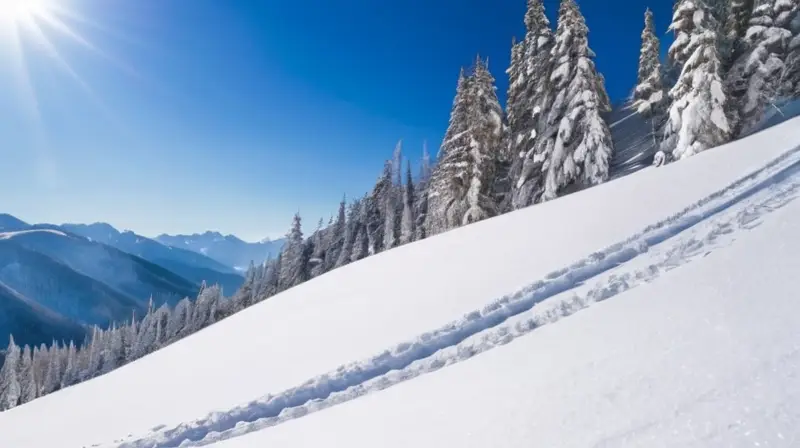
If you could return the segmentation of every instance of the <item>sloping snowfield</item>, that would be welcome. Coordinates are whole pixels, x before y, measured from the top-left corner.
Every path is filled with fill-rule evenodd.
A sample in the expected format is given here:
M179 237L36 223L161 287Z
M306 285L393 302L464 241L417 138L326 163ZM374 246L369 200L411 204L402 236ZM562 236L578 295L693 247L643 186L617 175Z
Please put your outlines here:
M463 228L382 254L315 279L117 371L0 414L0 447L83 447L88 446L165 447L212 444L233 448L256 446L476 446L756 446L790 446L800 439L800 382L795 378L800 357L800 304L794 300L800 278L792 275L800 264L800 207L792 202L800 185L800 119L795 119L740 141L660 169L647 169L593 189Z

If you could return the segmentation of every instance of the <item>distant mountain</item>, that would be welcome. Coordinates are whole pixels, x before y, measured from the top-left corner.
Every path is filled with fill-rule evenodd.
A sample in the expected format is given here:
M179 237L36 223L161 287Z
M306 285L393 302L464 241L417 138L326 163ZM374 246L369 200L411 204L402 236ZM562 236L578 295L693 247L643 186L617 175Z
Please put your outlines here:
M85 328L70 320L41 306L0 281L0 329L4 329L0 336L0 347L7 347L10 334L14 334L16 342L21 345L27 344L36 345L43 343L49 343L54 339L60 341L67 341L72 340L79 344L85 336Z
M9 214L4 214L0 213L0 232L17 231L27 229L30 225Z
M68 232L85 237L93 241L105 244L142 258L165 268L195 283L199 284L204 281L209 284L220 284L227 295L234 293L241 285L244 279L232 267L200 253L182 247L173 247L129 231L121 232L109 224L103 223L93 224L63 224L58 227Z
M284 239L272 240L265 240L255 243L248 243L232 235L224 236L217 232L209 232L201 234L185 235L162 235L155 237L157 241L173 247L187 249L207 256L229 266L242 270L246 268L252 260L257 263L265 261L270 256L276 256L283 246Z
M104 244L89 240L80 236L52 229L33 229L30 230L1 234L0 239L6 239L24 248L44 255L68 267L78 273L103 283L143 304L152 296L156 302L173 304L187 296L194 297L198 290L198 285L160 266L139 257Z

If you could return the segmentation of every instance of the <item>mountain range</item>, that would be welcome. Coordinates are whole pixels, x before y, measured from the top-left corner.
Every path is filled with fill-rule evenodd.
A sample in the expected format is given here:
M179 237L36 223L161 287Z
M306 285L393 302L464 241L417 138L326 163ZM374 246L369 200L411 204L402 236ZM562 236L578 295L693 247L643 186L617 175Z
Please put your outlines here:
M281 241L248 243L232 236L225 236L212 232L190 236L164 236L158 237L176 245L168 244L128 231L120 231L106 223L82 224L30 224L9 214L0 214L0 346L5 345L11 333L19 343L37 344L54 340L82 340L87 327L93 325L105 326L112 322L120 322L144 313L152 300L154 307L166 303L172 306L185 297L195 298L202 283L221 285L226 295L233 294L243 282L241 267L248 265L251 259L259 263L281 248Z
M235 268L240 271L245 270L251 261L258 263L262 262L272 256L276 256L283 246L285 239L271 240L267 239L254 243L246 242L233 235L223 235L218 232L209 231L201 234L183 235L169 235L163 234L158 236L154 239L163 244L173 247L187 249L194 252L206 255L222 263Z

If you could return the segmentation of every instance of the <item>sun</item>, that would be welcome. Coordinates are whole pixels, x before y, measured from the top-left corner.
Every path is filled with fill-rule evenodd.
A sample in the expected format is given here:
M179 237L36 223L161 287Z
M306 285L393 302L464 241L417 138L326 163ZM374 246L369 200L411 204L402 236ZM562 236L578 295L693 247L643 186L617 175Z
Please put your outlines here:
M46 16L52 13L52 3L47 0L0 0L0 25L10 25L29 24L38 18Z

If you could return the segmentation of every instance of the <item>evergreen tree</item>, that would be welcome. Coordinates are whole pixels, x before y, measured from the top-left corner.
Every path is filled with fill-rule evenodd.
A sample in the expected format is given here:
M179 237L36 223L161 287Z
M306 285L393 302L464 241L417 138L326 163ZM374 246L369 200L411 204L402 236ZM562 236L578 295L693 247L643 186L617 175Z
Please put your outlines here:
M4 362L2 368L0 368L0 410L7 410L15 407L19 404L22 390L18 376L18 372L20 359L20 348L15 344L13 334L9 340L9 344L5 353Z
M368 242L368 255L372 255L382 251L387 238L386 231L389 227L394 228L394 215L390 219L386 216L387 212L394 210L394 202L391 198L394 194L393 173L392 161L386 161L382 174L378 179L371 194L362 201L362 205L361 221L366 227L366 235ZM389 203L392 207L390 210Z
M787 46L787 50L784 59L784 68L781 80L781 96L789 98L795 98L800 97L800 5L797 1L787 0L783 0L776 3L776 9L778 9L777 20L778 25L789 30L792 36Z
M55 341L50 346L47 354L48 362L48 366L43 383L42 388L41 395L46 395L56 391L60 387L61 379L59 368L59 348Z
M744 41L754 7L754 0L726 0L723 4L726 6L724 19L722 25L722 34L719 44L719 52L722 65L721 73L726 73L730 68L733 62L740 57L745 50Z
M421 185L427 185L430 179L432 172L433 167L432 166L430 156L428 149L427 140L423 144L423 150L422 157L420 165L420 173L418 183Z
M33 363L32 352L29 346L25 344L20 361L18 378L19 378L21 390L20 403L26 403L38 398L38 390Z
M525 207L537 201L541 193L544 178L542 170L546 152L552 144L551 137L558 125L547 121L546 112L550 110L552 96L549 87L553 63L552 52L554 38L550 23L546 15L542 0L528 0L527 9L525 18L526 32L522 50L522 77L518 80L520 93L515 112L508 108L508 116L512 157L508 175L511 193L501 208L505 210Z
M415 197L413 181L411 173L411 167L410 162L407 164L406 179L406 183L403 196L403 209L400 242L402 245L414 241L416 230L416 218L415 214L416 210L414 199Z
M328 250L329 234L333 230L331 226L323 229L323 221L321 217L318 223L317 229L309 240L310 240L310 248L312 251L309 262L310 270L310 278L316 277L326 272L325 267L325 257Z
M340 203L337 216L330 233L328 250L326 251L324 263L325 269L325 273L335 268L340 255L343 249L345 241L347 221L346 216L346 198L343 198Z
M724 143L730 139L731 129L728 116L728 102L727 93L721 78L721 66L718 50L718 21L707 1L678 0L670 29L675 32L676 38L669 50L669 56L673 64L683 68L676 85L670 90L671 105L668 120L665 128L662 149L669 159L679 160Z
M294 217L291 229L287 235L285 244L282 252L281 269L279 277L279 287L280 291L290 288L307 280L308 264L308 259L304 244L302 229L302 221L298 212Z
M642 33L637 84L634 90L631 106L641 115L650 118L661 114L666 103L667 95L662 78L663 70L660 61L660 42L657 36L652 11L648 8L645 13L645 27Z
M546 173L542 200L556 199L569 185L589 186L604 182L609 176L609 163L613 150L610 130L600 114L611 109L602 77L598 75L593 60L594 54L588 46L588 28L575 0L562 0L559 12L559 19L552 54L555 66L550 79L555 93L551 111L552 123L558 122L558 129L550 155L543 167Z
M399 240L398 227L397 225L400 221L401 216L397 213L399 201L398 188L398 184L393 183L386 188L381 203L383 208L382 212L384 224L382 250L387 250L396 246ZM401 157L401 143L398 143L394 152L394 156L392 162L392 176L398 169L395 164L402 163L397 159Z
M792 36L790 30L779 26L777 19L779 12L777 3L782 0L755 0L749 26L741 43L740 56L735 60L726 80L726 84L731 98L738 106L737 121L733 131L734 135L749 132L762 118L766 107L775 101L779 94L787 49Z
M471 78L466 77L462 68L459 78L448 127L437 157L437 164L432 173L428 190L428 211L425 223L425 230L427 235L433 235L448 230L457 224L448 221L449 210L463 195L467 180L462 177L462 168L466 163L466 156L468 140L467 133Z
M66 366L61 381L60 388L66 388L76 383L77 377L77 369L76 365L77 359L77 350L75 344L70 340L67 350ZM120 343L122 340L122 331L118 331ZM123 355L120 353L120 358L124 363Z
M478 57L472 77L470 108L468 114L468 127L469 143L466 158L467 164L464 176L466 183L466 190L463 198L464 206L451 208L450 212L456 211L458 214L451 215L451 222L461 225L472 223L493 216L496 212L493 190L496 164L506 142L506 128L503 122L503 112L496 94L495 80L490 73L485 62Z
M361 210L361 200L356 200L349 206L345 229L345 235L340 253L336 263L337 268L350 263L353 250L358 232L361 225L359 221Z

